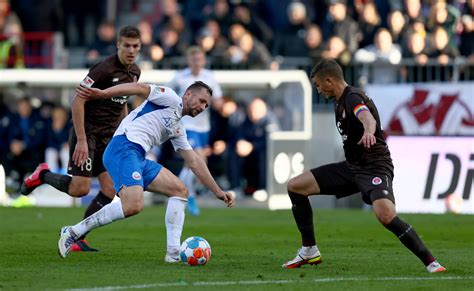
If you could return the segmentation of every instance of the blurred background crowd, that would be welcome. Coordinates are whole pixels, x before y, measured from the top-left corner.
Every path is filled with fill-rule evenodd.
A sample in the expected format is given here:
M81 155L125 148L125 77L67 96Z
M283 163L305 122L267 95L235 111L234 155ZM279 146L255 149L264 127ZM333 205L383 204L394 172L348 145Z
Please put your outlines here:
M187 66L185 52L190 45L200 46L206 55L208 68L215 70L274 70L301 69L309 72L314 63L323 58L335 58L343 67L346 78L352 85L474 80L473 0L277 0L85 0L79 1L57 0L0 0L0 69L21 68L87 68L116 51L116 36L119 29L126 25L136 25L142 33L142 49L137 63L141 69L181 69ZM36 97L23 83L14 88L0 88L0 164L4 165L11 189L16 189L25 175L33 170L39 162L46 161L57 172L65 171L68 156L67 137L71 125L69 108L56 102L55 92L46 90ZM278 123L263 99L253 98L242 104L232 97L224 96L223 106L213 109L211 135L210 166L215 165L212 171L223 173L230 188L242 187L241 179L246 178L245 184L249 193L264 186L265 178L257 175L263 171L254 161L261 153L240 153L222 158L225 149L220 142L234 146L240 138L252 143L252 148L266 150L265 138L268 131L285 126ZM243 170L235 174L226 164L234 164L236 158ZM315 93L314 106L324 106L326 102ZM157 151L156 158L172 155L164 148ZM258 163L265 169L265 161ZM246 164L245 157L253 162Z

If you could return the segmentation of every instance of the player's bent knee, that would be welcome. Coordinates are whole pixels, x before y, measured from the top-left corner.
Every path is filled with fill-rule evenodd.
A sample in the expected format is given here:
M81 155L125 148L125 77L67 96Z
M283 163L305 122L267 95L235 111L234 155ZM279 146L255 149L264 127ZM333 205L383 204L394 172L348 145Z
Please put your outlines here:
M290 192L298 192L298 184L295 178L292 178L288 181L287 186L287 191Z
M182 187L178 187L176 193L177 194L173 196L176 196L187 199L189 195L189 191L184 185L183 183Z
M386 226L393 220L396 215L394 215L390 213L382 213L384 214L377 215L377 220L378 218L379 222L385 226Z
M123 211L125 216L132 216L137 214L143 210L144 206L144 204L143 199L139 200L140 199L129 199L127 200L123 200L122 203Z

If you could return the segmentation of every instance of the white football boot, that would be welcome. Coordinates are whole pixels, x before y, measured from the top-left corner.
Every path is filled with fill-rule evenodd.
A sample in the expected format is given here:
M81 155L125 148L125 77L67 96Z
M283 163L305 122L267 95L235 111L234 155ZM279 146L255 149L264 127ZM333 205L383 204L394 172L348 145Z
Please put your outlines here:
M72 231L70 226L66 226L61 228L59 241L58 242L58 251L61 257L66 258L71 248L76 241L77 240L75 236Z
M426 267L427 271L430 273L436 273L445 272L446 270L446 268L441 265L437 260L435 260L427 266Z
M294 259L287 262L282 265L283 268L298 268L305 264L316 265L321 263L322 261L321 255L319 250L316 246L306 247L303 246L298 252L295 258Z

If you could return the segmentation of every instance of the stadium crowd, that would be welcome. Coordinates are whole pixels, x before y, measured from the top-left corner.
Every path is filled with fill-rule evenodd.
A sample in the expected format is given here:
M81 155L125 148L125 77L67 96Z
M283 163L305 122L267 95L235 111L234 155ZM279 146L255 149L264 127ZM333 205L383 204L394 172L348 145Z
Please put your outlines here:
M137 63L142 69L159 68L179 69L186 66L183 56L187 47L197 45L203 49L208 59L208 67L212 69L260 69L279 70L291 68L308 69L321 58L335 58L346 70L360 65L358 73L365 76L366 64L370 64L373 71L366 83L391 83L406 80L410 74L418 77L413 81L431 81L429 64L443 71L444 81L452 78L452 63L462 57L472 71L474 60L474 46L473 0L303 0L299 1L287 0L200 0L193 1L163 0L159 1L145 0L118 1L117 12L113 19L107 19L107 0L68 1L64 0L20 1L0 0L0 68L48 67L35 62L28 41L32 32L60 32L64 37L64 50L69 51L79 48L86 48L80 58L82 67L89 67L115 51L117 30L124 25L136 25L142 33L142 49ZM67 156L67 133L70 127L67 109L50 102L37 103L51 98L31 98L27 87L19 86L13 92L0 89L0 163L4 166L12 188L17 188L26 174L31 172L39 162L48 161L55 171L65 171L66 163L61 157ZM253 144L252 149L265 150L265 134L274 120L271 110L267 110L265 100L253 98L242 104L226 96L223 105L213 111L210 160L219 160L220 169L226 176L231 188L242 188L242 174L233 172L235 167L226 168L225 163L233 163L236 158L243 168L259 170L245 163L245 158L254 159L256 155L245 151L230 151L229 147L236 149L239 136ZM249 171L241 171L248 174L246 185L249 193L265 184ZM233 154L223 157L224 148ZM229 134L240 128L239 135ZM474 76L465 72L471 80Z

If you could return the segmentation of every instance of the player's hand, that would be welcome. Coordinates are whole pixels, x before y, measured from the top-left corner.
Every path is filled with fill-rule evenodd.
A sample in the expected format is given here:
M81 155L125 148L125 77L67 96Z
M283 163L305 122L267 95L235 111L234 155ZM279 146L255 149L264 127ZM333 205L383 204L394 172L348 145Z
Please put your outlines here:
M375 134L365 132L364 133L361 139L358 143L358 145L362 144L365 148L369 148L375 144L376 143L376 139L374 135Z
M90 88L82 86L78 86L75 91L77 96L84 99L89 100L101 99L105 99L106 97L103 90L102 90L95 88Z
M75 165L79 167L83 165L89 157L88 156L88 148L87 141L83 140L85 141L77 141L77 143L73 154L72 159Z
M221 200L222 200L226 203L229 208L234 206L235 201L235 197L231 193L222 191L216 193L216 197Z

